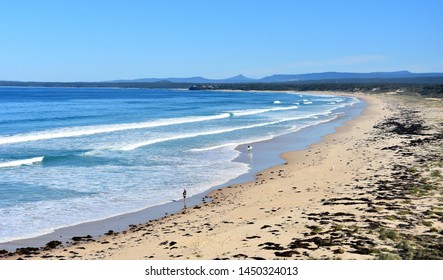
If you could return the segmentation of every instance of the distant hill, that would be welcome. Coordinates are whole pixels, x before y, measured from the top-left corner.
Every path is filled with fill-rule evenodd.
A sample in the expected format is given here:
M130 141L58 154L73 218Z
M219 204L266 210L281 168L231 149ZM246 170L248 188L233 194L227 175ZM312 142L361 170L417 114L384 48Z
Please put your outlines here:
M209 79L202 77L175 78L174 77L166 78L147 78L128 80L119 80L107 81L107 83L146 83L159 82L163 82L168 81L166 82L181 83L194 83L198 84L205 83L240 83L257 82L256 79L249 78L244 76L240 74L240 75L225 79Z
M386 79L407 78L434 77L443 76L443 73L412 73L408 71L399 71L395 72L383 72L361 73L332 72L301 74L292 75L290 74L274 75L266 77L260 80L260 82L270 83L277 82L307 81L322 80L331 80L354 79Z
M146 83L167 82L175 82L182 83L180 82L187 83L207 83L211 80L206 79L202 77L179 78L174 78L170 77L172 78L148 78L134 79L118 80L106 81L103 83Z
M255 82L258 80L250 78L244 76L244 75L241 74L227 79L222 80L223 82L228 83L242 83Z
M166 88L170 89L175 88L197 90L277 90L286 91L290 90L295 91L338 91L353 92L357 91L374 93L389 92L398 92L404 95L410 94L430 97L443 98L443 73L413 73L406 71L393 72L353 73L330 72L292 75L288 74L284 75L275 75L259 79L253 79L240 75L226 79L212 80L201 77L181 78L166 78L162 79L152 78L103 82L33 82L11 81L0 81L0 86L41 87L67 87L78 88L93 87L104 88L108 87L117 88Z
M120 80L108 81L108 83L143 83L162 82L185 83L193 83L197 84L212 83L276 83L287 82L310 81L339 80L352 80L375 79L401 79L412 78L435 77L443 77L443 73L412 73L408 71L397 71L395 72L383 72L361 73L333 72L314 73L302 74L278 74L258 79L248 78L241 74L237 76L225 79L209 79L202 77L176 78L172 77L168 78L148 78L128 80Z

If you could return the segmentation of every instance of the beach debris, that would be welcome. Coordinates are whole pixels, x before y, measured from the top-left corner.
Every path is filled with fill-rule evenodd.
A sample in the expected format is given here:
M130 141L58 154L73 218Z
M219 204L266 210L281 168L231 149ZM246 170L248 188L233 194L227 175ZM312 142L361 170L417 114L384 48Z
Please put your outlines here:
M15 252L16 254L21 255L28 255L37 254L39 250L39 248L35 247L25 247L21 248L17 248Z
M93 240L91 235L87 235L85 236L76 236L72 237L72 240L76 242L83 241L95 241Z
M259 236L248 236L250 237L246 237L246 239L253 239L262 238Z
M278 257L291 257L295 254L299 254L301 253L295 250L289 250L291 251L277 252L273 253Z
M248 258L248 256L244 254L238 254L234 255L231 257L239 259L242 258Z
M55 240L48 242L46 245L45 249L53 249L62 244L62 242Z
M260 249L267 250L282 250L286 249L279 244L271 242L267 242L257 245L260 247L264 247L262 248Z
M113 235L114 233L114 231L113 230L109 230L108 232L103 235Z

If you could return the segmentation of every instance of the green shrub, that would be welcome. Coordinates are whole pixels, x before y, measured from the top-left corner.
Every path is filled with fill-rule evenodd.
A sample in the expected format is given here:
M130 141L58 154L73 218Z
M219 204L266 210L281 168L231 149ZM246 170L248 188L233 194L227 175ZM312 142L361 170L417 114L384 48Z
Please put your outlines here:
M344 228L344 226L340 224L336 224L335 226L334 224L333 230L336 231L342 231Z
M337 249L333 251L335 252L333 253L337 254L341 254L345 253L344 249L340 248Z
M406 259L410 260L414 258L415 252L415 250L413 246L407 241L403 241L395 246L399 249L399 253L402 258L402 259Z
M407 215L412 213L408 210L403 210L401 211L400 211L396 214L401 215Z
M430 227L434 224L432 222L428 221L424 221L421 223L425 226Z
M311 233L315 233L315 234L319 233L323 231L323 228L318 226L313 226L311 229Z
M434 170L431 172L431 176L433 177L437 177L440 178L442 177L441 172L440 170Z
M383 240L390 239L394 241L399 239L399 235L398 234L395 230L391 229L388 229L382 228L379 233L379 238Z
M396 254L386 253L380 253L379 255L378 253L377 259L380 260L401 260L401 257L400 256Z

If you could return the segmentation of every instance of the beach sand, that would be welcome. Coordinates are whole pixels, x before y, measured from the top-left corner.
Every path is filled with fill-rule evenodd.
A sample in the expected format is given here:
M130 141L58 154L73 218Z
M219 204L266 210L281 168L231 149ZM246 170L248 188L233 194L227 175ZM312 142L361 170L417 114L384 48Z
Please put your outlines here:
M370 95L356 93L351 95L364 99L368 105L363 113L307 149L283 154L286 163L258 173L255 181L239 184L216 190L208 195L212 200L158 220L139 225L133 225L126 231L117 233L111 232L99 238L79 238L62 247L54 243L55 249L33 250L23 250L15 254L5 255L7 259L107 259L129 260L152 259L270 259L384 259L443 259L443 201L442 197L443 119L443 102L439 100L378 94Z

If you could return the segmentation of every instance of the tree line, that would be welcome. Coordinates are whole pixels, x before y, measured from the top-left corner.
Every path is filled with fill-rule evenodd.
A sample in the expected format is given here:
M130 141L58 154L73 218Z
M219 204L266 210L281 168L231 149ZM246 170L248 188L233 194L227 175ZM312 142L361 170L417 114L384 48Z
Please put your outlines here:
M389 80L383 79L349 80L340 80L334 81L330 80L316 81L300 81L277 83L228 83L200 84L176 83L167 81L151 82L147 83L141 82L30 82L0 81L0 86L44 87L102 88L137 88L141 89L166 88L182 88L194 90L248 90L291 91L333 91L356 92L378 93L395 91L401 94L410 94L431 97L443 98L443 77L427 78L393 79Z

